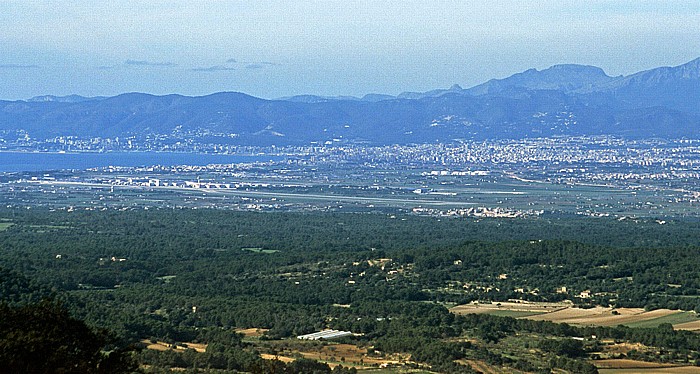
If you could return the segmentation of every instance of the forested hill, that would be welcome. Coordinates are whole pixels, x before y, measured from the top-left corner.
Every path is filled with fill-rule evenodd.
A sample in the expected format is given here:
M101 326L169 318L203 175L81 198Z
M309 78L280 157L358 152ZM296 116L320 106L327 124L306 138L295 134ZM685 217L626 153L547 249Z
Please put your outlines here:
M265 100L240 93L226 92L197 97L175 95L157 96L139 93L129 93L107 98L58 97L44 96L26 101L0 101L0 131L12 132L24 129L30 137L43 139L51 136L116 137L153 134L210 134L228 143L252 145L269 144L283 145L294 144L355 143L386 144L424 143L466 139L543 137L557 135L591 135L608 134L633 138L666 137L700 137L700 58L680 66L653 69L626 76L610 77L597 67L574 65L557 65L541 71L531 69L504 79L494 79L466 90L456 85L449 89L417 93L406 92L397 96L367 95L363 98L300 96L276 100Z
M440 219L406 216L405 220L383 215L347 214L269 214L207 210L50 211L0 208L0 313L0 372L52 372L37 365L83 362L90 368L79 372L129 372L136 361L148 373L159 373L161 368L205 368L240 372L331 373L328 363L349 365L334 358L345 346L362 353L352 365L371 370L374 361L411 356L409 364L440 373L472 373L467 359L500 368L505 372L549 372L596 373L595 362L602 355L684 365L700 362L700 334L674 330L670 322L696 322L700 306L698 222L619 221L612 219ZM458 304L498 305L509 300L560 306L564 298L584 308L607 304L619 310L632 307L682 309L673 315L682 318L647 327L584 327L486 315L454 315L446 307ZM330 328L357 333L338 342L299 341L296 336ZM298 359L287 364L261 357L301 357L299 353L323 349L331 354L315 357L322 363ZM611 343L640 348L622 356ZM260 337L244 337L235 332L253 329L263 331ZM162 342L161 348L135 351L128 345L143 348ZM115 339L109 339L97 327L112 330ZM49 296L63 302L37 302ZM332 373L353 373L341 367ZM71 347L75 355L60 354Z

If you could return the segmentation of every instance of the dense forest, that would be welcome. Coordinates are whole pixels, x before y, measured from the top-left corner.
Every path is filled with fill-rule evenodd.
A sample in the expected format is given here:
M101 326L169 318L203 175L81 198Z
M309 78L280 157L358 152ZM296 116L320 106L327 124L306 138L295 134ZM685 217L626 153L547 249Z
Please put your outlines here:
M259 354L274 351L274 342L327 328L347 330L357 334L344 341L382 353L408 353L416 366L442 372L472 371L462 360L477 360L526 372L548 371L557 368L574 372L597 372L589 358L597 343L570 339L590 336L637 343L659 349L635 354L637 358L694 363L700 356L700 335L663 325L654 328L586 327L485 315L458 316L448 311L450 305L474 302L496 302L516 299L547 302L570 300L581 307L603 306L677 309L700 312L700 221L615 220L606 218L456 219L358 214L247 213L211 210L160 210L52 211L37 209L0 209L0 295L3 314L37 314L36 310L49 311L72 323L84 323L94 342L87 349L93 363L110 358L120 370L131 371L136 363L149 372L180 368L257 372L349 372L355 369L301 358L294 361L263 360ZM499 352L497 342L527 335L540 356L537 360ZM145 350L143 341L196 342L207 344L206 353ZM265 329L264 335L252 342L233 331L248 328ZM20 332L0 330L0 344L10 344ZM591 296L579 296L585 289Z

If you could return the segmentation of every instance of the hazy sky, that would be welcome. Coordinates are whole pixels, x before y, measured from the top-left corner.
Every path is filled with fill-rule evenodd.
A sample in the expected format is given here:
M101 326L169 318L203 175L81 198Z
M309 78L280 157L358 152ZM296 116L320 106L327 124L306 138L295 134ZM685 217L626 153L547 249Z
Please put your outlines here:
M422 0L305 1L285 0L211 0L207 1L113 0L0 0L0 99L22 99L44 94L97 96L137 91L158 94L202 95L220 91L239 91L265 98L299 94L341 95L388 94L448 87L455 83L468 87L493 78L500 78L531 68L543 69L557 63L574 63L600 66L610 75L628 74L653 67L678 65L700 57L700 0L641 0L619 1L593 0L472 1Z

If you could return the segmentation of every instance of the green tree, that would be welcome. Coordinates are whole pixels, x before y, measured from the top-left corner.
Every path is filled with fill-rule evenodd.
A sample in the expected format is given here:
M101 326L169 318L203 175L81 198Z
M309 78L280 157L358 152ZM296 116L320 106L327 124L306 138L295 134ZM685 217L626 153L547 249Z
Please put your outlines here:
M0 372L7 373L93 373L104 374L134 372L137 368L127 349L114 349L108 352L104 350L110 341L106 333L93 331L82 321L72 318L62 306L52 301L44 301L37 304L31 304L19 307L12 307L0 303Z

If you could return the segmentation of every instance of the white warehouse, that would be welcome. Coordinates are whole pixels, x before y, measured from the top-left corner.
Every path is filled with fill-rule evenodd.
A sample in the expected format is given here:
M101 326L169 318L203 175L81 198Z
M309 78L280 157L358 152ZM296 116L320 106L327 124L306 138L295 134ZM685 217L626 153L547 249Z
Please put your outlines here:
M325 330L309 334L297 336L297 339L306 340L326 340L340 338L353 335L352 333L347 331L334 330Z

